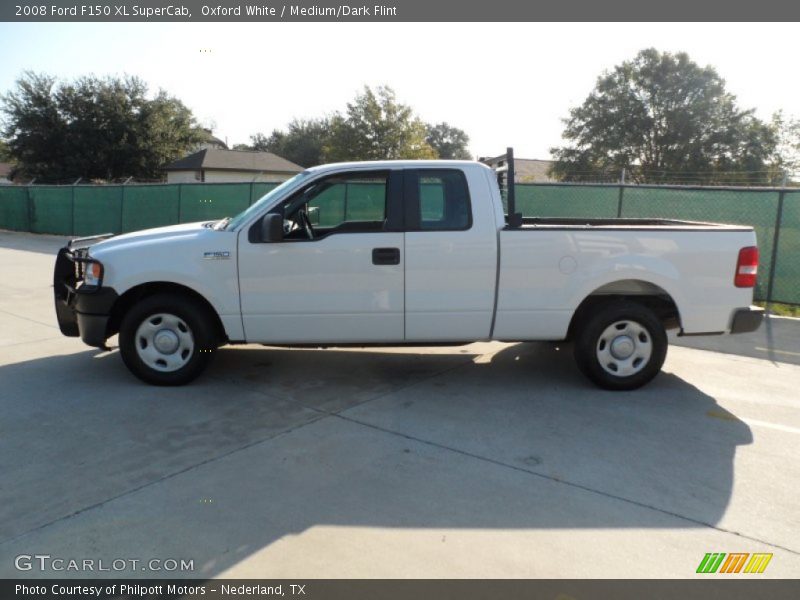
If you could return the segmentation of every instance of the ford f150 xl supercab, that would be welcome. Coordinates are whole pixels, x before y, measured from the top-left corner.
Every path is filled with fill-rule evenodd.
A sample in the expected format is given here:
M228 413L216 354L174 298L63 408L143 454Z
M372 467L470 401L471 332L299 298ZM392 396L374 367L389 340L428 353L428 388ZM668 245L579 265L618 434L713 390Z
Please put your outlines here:
M189 382L200 374L218 347L231 343L258 343L268 345L391 345L462 344L480 340L519 341L572 340L578 368L599 387L633 390L659 373L667 351L666 329L676 328L686 335L752 332L761 322L763 310L750 306L759 257L752 227L656 219L598 219L524 218L514 210L513 155L509 148L498 171L475 161L395 161L336 164L311 168L280 185L237 216L208 223L183 224L113 236L109 234L73 240L58 253L54 275L56 313L62 333L103 349L108 338L118 333L121 358L137 377L152 384L173 385Z

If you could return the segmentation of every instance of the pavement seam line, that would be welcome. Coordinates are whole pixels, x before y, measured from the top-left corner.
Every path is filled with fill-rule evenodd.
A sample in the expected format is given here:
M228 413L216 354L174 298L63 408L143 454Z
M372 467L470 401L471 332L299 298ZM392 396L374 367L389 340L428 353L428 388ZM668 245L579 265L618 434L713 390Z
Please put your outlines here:
M265 438L259 439L240 447L232 449L222 454L212 457L165 475L161 477L89 505L40 525L19 534L0 541L0 546L19 540L31 534L63 521L71 519L84 513L102 507L111 502L173 478L198 468L225 458L238 452L243 451L263 443L266 443L324 419L331 416L316 410L318 417L298 425L278 432Z
M281 401L286 401L294 403L304 408L330 416L335 416L342 412L363 406L392 394L405 390L426 382L439 376L453 371L473 363L475 359L487 355L495 354L495 352L489 352L491 353L479 354L472 358L456 364L396 388L379 392L378 394L354 405L343 408L337 411L331 411L308 405L300 400L273 395L268 392L256 387L251 387L246 383L233 379L221 378L210 376L220 381L235 384L249 391L258 393L270 399Z
M14 317L44 326L54 329L57 329L57 327L50 323L46 323L20 315L11 312L0 308L0 312Z
M306 405L297 400L278 398L261 390L244 385L246 389L253 391L271 399L293 402L318 414L318 418L312 419L307 422L199 462L83 508L33 528L16 536L0 541L0 546L16 541L59 522L67 520L121 498L239 452L273 440L323 420L328 417L333 417L394 436L512 470L601 496L630 504L724 533L740 537L800 556L798 551L739 532L727 529L683 515L628 498L599 490L574 482L557 478L495 459L483 456L404 433L346 416L341 413L405 389L418 385L441 375L455 370L474 362L475 357L401 387L383 392L356 405L334 412ZM494 354L495 352L477 354L477 357ZM241 386L239 381L222 379L236 384Z
M800 556L800 552L795 550L742 533L724 528L696 519L628 498L599 490L578 483L556 478L542 473L462 450L362 421L341 414L392 394L418 385L444 374L451 372L474 362L475 358L496 354L496 351L476 355L473 359L458 364L401 387L381 393L356 405L336 411L327 411L320 408L308 406L297 400L288 399L291 402L295 402L303 407L331 417L336 417L342 420L406 439L488 463L545 479L554 483L561 484L594 494L640 507L724 533L737 536ZM254 391L272 399L279 399L266 392L244 385L247 390Z
M52 337L44 338L19 342L15 342L10 344L0 344L0 351L4 348L16 347L29 344L33 344L42 342L47 341L60 340L65 336L54 336ZM19 364L17 363L9 363L12 364ZM6 364L2 365L6 367Z
M435 448L455 453L463 456L537 477L556 483L579 489L583 491L630 504L721 532L737 536L800 556L800 552L787 547L736 531L731 530L635 500L603 491L578 483L558 478L522 467L428 440L363 421L337 413L330 413L330 416L355 424L359 425Z
M262 390L246 386L237 381L212 376L213 379L233 383L273 400L290 402L316 413L318 417L307 422L226 452L199 462L108 498L81 508L69 514L57 518L12 537L0 541L0 546L13 542L62 521L67 520L116 500L200 467L214 462L241 451L246 450L259 444L269 442L280 437L327 418L337 416L338 413L323 410L318 408L307 406L296 400L280 398L267 393ZM385 392L356 405L360 406L365 403L378 399L393 392L408 388L470 363L470 360L435 373L425 378L394 390Z

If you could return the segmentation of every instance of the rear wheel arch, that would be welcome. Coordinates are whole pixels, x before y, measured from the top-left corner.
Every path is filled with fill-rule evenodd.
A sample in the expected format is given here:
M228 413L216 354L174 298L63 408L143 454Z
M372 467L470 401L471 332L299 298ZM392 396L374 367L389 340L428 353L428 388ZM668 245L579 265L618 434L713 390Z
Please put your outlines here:
M606 305L617 303L630 302L637 303L652 310L667 330L681 327L681 321L679 308L672 295L660 286L649 281L633 279L626 279L612 282L603 285L594 290L582 300L574 312L568 328L567 340L573 339L577 329L587 317Z

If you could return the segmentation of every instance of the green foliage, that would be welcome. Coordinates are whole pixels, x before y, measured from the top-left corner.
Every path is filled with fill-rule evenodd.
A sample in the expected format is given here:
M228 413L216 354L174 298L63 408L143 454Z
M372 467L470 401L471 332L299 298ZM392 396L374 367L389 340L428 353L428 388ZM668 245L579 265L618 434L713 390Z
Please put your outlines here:
M146 83L136 77L114 78L83 77L71 82L59 82L50 76L26 72L17 82L15 90L0 97L0 111L4 114L3 131L11 155L18 164L23 175L45 181L55 181L82 178L89 180L110 180L130 177L151 179L159 177L165 164L183 155L203 140L206 133L198 127L190 110L177 99L161 91L152 99L148 99Z
M468 160L472 158L468 150L469 138L467 134L462 130L458 128L450 126L447 122L442 122L434 125L430 124L426 126L427 130L426 141L437 153L440 159L447 159Z
M393 90L385 85L374 91L365 85L363 93L357 95L353 102L347 104L346 115L335 115L331 120L331 135L325 150L327 160L331 162L354 160L415 159L429 159L436 158L436 152L426 141L427 132L425 124L415 115L410 107L397 101Z
M11 160L11 155L7 144L4 140L0 139L0 162L6 162Z
M785 172L794 181L800 180L800 119L786 117L781 110L773 115L772 124L777 136L778 142L774 161L775 169L780 172Z
M251 143L247 149L271 152L304 167L311 167L325 162L324 148L330 137L330 123L326 118L308 120L294 119L287 127L286 131L274 129L269 138L260 132L250 137Z
M397 159L430 159L439 157L439 148L450 157L469 156L465 149L469 139L463 131L443 123L433 126L426 125L415 115L410 107L398 102L391 88L383 86L374 91L368 87L349 104L345 114L335 113L329 117L293 120L285 130L275 130L268 136L258 133L250 137L250 144L240 144L234 148L272 152L305 167L336 161ZM437 149L430 142L440 144Z
M774 127L757 119L751 110L738 109L735 97L726 90L724 81L712 67L699 67L684 53L672 54L646 48L631 61L624 62L598 78L595 88L581 105L570 110L563 135L568 144L551 150L557 161L552 173L566 180L584 180L588 172L628 170L634 180L649 181L664 173L682 174L701 183L714 183L723 172L750 172L747 183L769 183L768 165L778 143Z

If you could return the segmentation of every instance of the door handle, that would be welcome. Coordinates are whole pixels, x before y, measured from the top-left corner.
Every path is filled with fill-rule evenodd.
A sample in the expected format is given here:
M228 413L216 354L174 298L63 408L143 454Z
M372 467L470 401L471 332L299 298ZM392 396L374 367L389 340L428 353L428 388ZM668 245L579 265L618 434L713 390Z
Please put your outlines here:
M372 251L372 261L374 265L396 265L400 264L400 252L399 248L374 248Z

